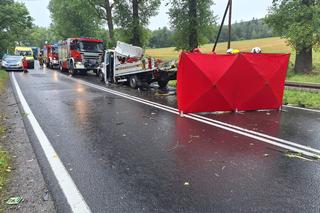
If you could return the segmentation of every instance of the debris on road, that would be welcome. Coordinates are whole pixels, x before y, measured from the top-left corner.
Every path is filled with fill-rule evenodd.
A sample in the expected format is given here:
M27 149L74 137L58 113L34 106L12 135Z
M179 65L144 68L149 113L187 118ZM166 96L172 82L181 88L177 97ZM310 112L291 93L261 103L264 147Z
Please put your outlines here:
M6 202L7 205L18 205L25 200L21 197L19 196L16 197L13 197L9 198Z
M28 117L29 114L27 113L22 113L22 117L25 118L23 117Z
M303 155L304 154L300 153L289 152L284 155L289 158L294 158L303 160L308 161L320 160L320 155L318 159L315 159L317 158L311 159L303 156Z
M167 151L169 152L173 151L179 147L179 141L177 141L176 145Z
M185 186L190 186L190 183L189 182L185 182L184 185Z
M143 115L142 117L152 120L157 120L151 117L151 116Z
M46 191L45 191L42 198L43 198L43 201L48 201L49 199L49 194L48 190Z

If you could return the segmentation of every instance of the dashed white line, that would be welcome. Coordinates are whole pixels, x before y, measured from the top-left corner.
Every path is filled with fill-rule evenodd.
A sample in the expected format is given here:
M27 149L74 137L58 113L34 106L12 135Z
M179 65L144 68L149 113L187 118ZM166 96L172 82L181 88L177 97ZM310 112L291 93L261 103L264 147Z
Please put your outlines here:
M23 110L27 117L41 146L60 187L63 192L70 207L73 213L90 213L91 211L70 175L57 154L35 117L28 104L18 84L14 73L11 73L11 79L15 88L18 97L22 106Z

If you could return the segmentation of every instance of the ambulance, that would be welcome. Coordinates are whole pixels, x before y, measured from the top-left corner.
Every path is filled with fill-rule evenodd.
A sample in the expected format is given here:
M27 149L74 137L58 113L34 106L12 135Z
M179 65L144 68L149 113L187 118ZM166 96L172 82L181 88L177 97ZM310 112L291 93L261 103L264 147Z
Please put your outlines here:
M15 50L15 55L26 57L26 59L28 62L28 68L30 69L34 69L34 59L33 52L31 47L16 47Z

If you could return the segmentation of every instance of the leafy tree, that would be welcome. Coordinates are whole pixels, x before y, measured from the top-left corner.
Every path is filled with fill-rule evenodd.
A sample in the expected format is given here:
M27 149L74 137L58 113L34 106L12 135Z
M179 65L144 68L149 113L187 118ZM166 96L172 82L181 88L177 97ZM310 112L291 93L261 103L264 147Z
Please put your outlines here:
M232 24L232 33L231 37L232 41L245 40L264 38L278 36L280 36L274 32L273 31L271 27L266 24L264 19L253 19L250 21L242 21ZM216 37L218 32L218 26L216 25L211 25L208 29L209 33L208 31L207 37L209 40L209 42L215 42ZM221 33L219 41L224 42L228 40L228 26L224 26Z
M161 2L160 0L115 0L114 5L115 9L114 20L117 25L123 29L122 33L124 33L128 40L123 40L133 44L137 46L144 46L147 42L149 34L146 27L149 23L149 19L156 14Z
M175 37L176 45L177 49L191 50L198 47L200 43L201 44L208 42L207 35L209 27L215 22L215 18L210 8L214 4L213 0L170 0L171 7L169 13L170 17L171 25L175 32Z
M320 13L319 9L320 2L313 0L273 0L273 5L266 19L268 24L273 27L273 29L283 37L287 39L289 44L296 50L296 58L294 71L298 72L312 72L312 50L314 46L319 44L320 32Z
M101 21L97 14L95 10L89 2L85 0L67 0L69 1L61 0L50 0L48 7L50 11L53 23L52 26L54 30L60 36L65 38L70 37L78 37L82 36L91 37L95 37L101 23Z
M33 26L33 28L29 30L28 30L27 34L24 38L23 43L28 46L43 47L46 42L50 44L56 43L57 42L63 38L58 36L57 36L54 31L50 28L39 27L37 26Z
M14 2L13 0L1 0L0 3L0 52L4 52L8 49L13 49L16 44L17 43L22 45L21 39L26 35L27 30L32 27L32 19L27 9L23 3Z
M114 3L108 0L88 0L88 1L93 7L96 11L99 17L107 22L108 28L108 36L109 40L108 42L110 46L115 46L115 40L116 40L115 36L114 27L113 14L112 14L114 7Z
M164 28L158 28L160 29L151 32L151 38L150 38L148 46L152 48L154 48L169 47L174 46L175 43L173 39L173 31L171 31L166 27L162 27Z

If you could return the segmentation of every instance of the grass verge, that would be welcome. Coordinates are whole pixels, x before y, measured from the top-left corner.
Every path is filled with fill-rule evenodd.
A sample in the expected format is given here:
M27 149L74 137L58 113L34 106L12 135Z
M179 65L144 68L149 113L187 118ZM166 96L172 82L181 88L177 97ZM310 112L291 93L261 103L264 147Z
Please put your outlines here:
M6 84L8 77L9 77L7 72L3 70L0 69L0 92L2 92L6 85Z
M0 198L2 199L4 195L3 194L3 188L4 188L6 184L11 170L10 165L10 159L9 154L0 146ZM4 90L7 82L8 77L8 73L2 70L0 70L0 92L1 94ZM0 114L0 141L1 141L6 132L6 129L4 125L3 127L3 121L5 117L3 114Z
M296 106L309 108L316 109L320 109L320 94L316 92L301 91L293 90L286 90L284 96L284 104L288 104Z
M291 72L288 73L287 78L288 81L300 82L311 83L319 83L320 85L320 72L315 71L309 74L295 74Z
M10 163L9 165L10 159L8 153L2 149L1 145L0 148L0 198L3 198L3 194L2 193L3 189L5 186L6 185L9 173L11 171L10 168Z

